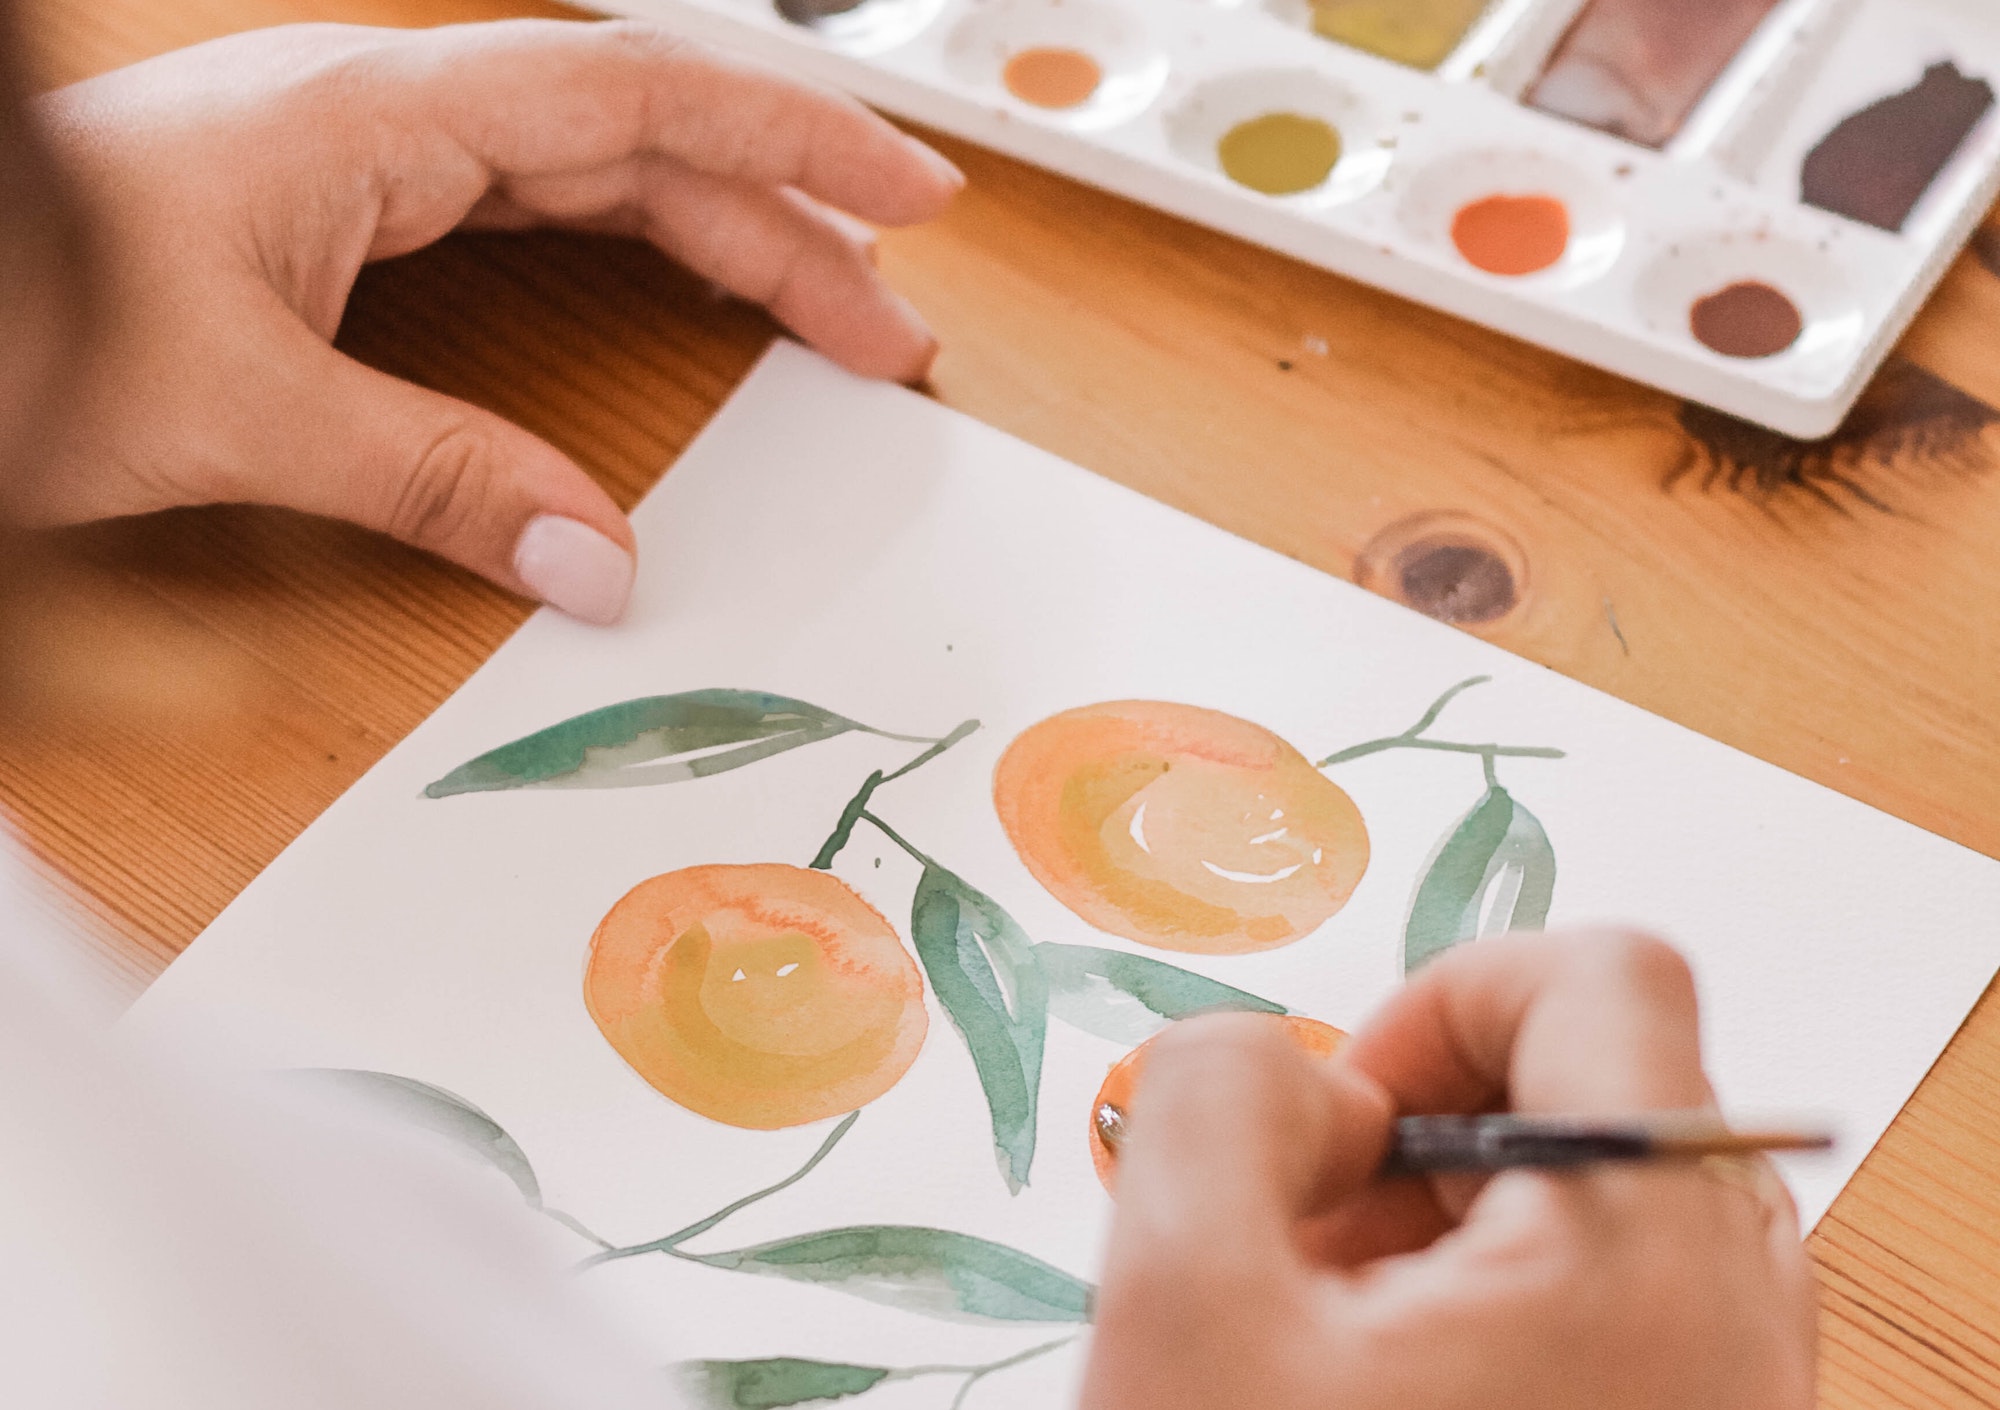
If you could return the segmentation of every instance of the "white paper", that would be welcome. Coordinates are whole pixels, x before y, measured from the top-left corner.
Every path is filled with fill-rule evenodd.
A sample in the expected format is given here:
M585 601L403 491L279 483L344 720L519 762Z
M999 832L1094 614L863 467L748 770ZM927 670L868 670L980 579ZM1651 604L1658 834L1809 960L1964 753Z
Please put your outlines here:
M534 1163L547 1201L619 1245L657 1238L793 1171L832 1127L745 1131L690 1114L651 1089L606 1043L581 1002L587 943L607 909L641 880L697 863L808 862L863 778L911 759L916 747L852 732L730 772L663 787L528 790L425 799L422 789L475 755L584 711L631 698L717 686L776 691L891 732L932 738L975 716L984 729L875 797L871 810L1009 911L1031 938L1149 953L1351 1030L1401 981L1404 920L1428 857L1484 789L1477 757L1393 751L1331 770L1365 815L1373 856L1353 899L1313 935L1285 947L1235 958L1156 953L1090 929L1030 876L995 818L994 763L1016 734L1058 711L1099 701L1149 699L1206 705L1267 726L1313 758L1406 729L1453 682L1491 675L1450 705L1434 736L1562 748L1565 759L1500 759L1501 779L1544 825L1560 864L1550 925L1629 922L1669 937L1695 961L1712 1070L1729 1108L1834 1113L1846 1140L1836 1158L1788 1168L1808 1223L1816 1221L1941 1051L2000 963L2000 865L1088 474L901 389L860 382L781 342L635 514L642 562L629 621L601 632L544 611L253 883L136 1008L135 1023L238 1034L255 1062L378 1069L458 1092L502 1123ZM924 1225L977 1234L1090 1278L1110 1213L1085 1149L1091 1098L1122 1047L1051 1021L1032 1183L1016 1197L1002 1184L972 1059L932 995L929 1037L913 1066L813 1175L689 1244L705 1253L848 1224ZM793 1356L885 1367L983 1364L1067 1334L1064 1326L960 1325L806 1286L655 1256L632 1257L583 1274L617 1290L663 1359ZM907 935L917 866L863 825L834 870ZM1079 1347L982 1380L967 1405L1045 1404L1074 1385ZM956 1376L886 1381L856 1401L874 1410L946 1404Z

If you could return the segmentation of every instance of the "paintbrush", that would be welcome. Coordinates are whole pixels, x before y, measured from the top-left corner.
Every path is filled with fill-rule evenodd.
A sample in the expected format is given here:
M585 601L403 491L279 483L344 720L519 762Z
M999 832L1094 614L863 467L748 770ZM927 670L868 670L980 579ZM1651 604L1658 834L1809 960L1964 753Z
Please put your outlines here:
M1602 1163L1682 1161L1783 1152L1825 1152L1836 1144L1833 1134L1821 1127L1781 1125L1737 1129L1707 1112L1666 1112L1611 1118L1545 1117L1509 1114L1476 1116L1418 1116L1399 1119L1377 1177L1398 1178L1447 1172L1490 1172L1518 1168L1567 1168ZM1096 1133L1114 1155L1126 1139L1127 1114L1114 1103L1102 1103L1095 1112Z

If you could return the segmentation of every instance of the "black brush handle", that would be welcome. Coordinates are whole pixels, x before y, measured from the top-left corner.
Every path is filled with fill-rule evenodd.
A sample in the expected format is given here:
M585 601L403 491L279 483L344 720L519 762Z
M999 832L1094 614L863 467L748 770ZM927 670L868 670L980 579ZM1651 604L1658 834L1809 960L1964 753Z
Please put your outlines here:
M1653 1135L1640 1127L1504 1115L1494 1116L1424 1116L1399 1119L1392 1145L1379 1173L1386 1179L1455 1171L1489 1172L1518 1168L1567 1168L1603 1162L1627 1162L1647 1159L1653 1152Z

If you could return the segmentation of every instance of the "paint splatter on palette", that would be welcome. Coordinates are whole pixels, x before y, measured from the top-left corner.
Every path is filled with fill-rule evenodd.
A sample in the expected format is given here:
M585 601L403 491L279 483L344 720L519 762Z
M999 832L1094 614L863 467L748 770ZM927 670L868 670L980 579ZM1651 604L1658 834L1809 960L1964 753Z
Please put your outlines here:
M605 8L661 18L832 82L903 115L1794 436L1834 430L2000 189L2000 8L1985 0L604 0Z

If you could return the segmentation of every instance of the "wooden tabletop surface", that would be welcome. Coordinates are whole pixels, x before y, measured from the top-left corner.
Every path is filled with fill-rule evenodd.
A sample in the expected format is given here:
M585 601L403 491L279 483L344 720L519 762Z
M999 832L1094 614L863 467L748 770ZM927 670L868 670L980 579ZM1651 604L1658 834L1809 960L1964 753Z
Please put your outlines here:
M944 220L884 239L882 266L943 337L933 390L942 402L1332 574L1356 578L1541 663L1992 856L2000 850L2000 225L1983 232L1839 437L1804 447L983 151L944 141L972 184ZM97 958L135 987L160 969L319 812L438 704L524 619L527 605L399 546L298 516L233 508L173 514L88 535L87 553L234 683L225 707L41 720L0 749L0 794L53 874L93 921ZM774 336L763 315L711 295L645 249L604 239L534 235L462 237L365 272L340 337L363 360L505 413L571 453L629 506L660 475ZM1825 1406L2000 1406L2000 1003L1985 1001L1811 1241L1825 1275ZM418 25L563 10L531 0L25 0L27 38L48 87L228 31L304 19Z

